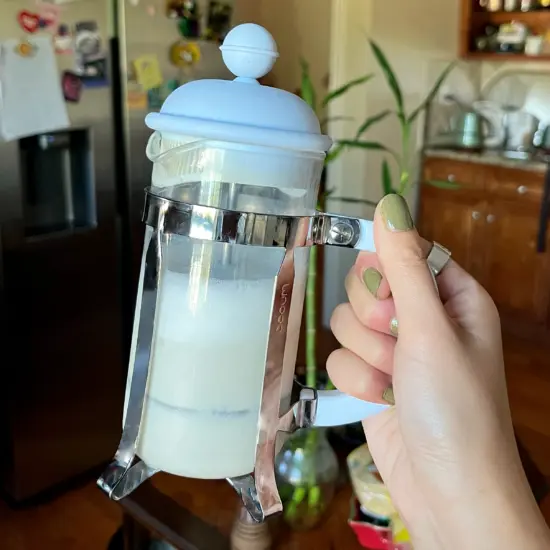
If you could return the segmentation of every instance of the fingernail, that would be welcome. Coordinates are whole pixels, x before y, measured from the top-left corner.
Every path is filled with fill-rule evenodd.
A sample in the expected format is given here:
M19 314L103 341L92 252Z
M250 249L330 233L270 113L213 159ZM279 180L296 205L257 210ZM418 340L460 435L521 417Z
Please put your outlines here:
M398 321L396 318L392 318L390 322L390 330L391 334L397 337L398 335Z
M382 397L383 400L390 405L394 406L395 404L395 400L393 388L394 387L390 386L384 390Z
M388 229L395 232L402 232L411 230L415 227L407 204L405 200L402 196L395 194L389 194L384 197L380 204L380 211L384 222L387 228Z
M371 267L366 269L363 273L363 280L365 285L371 294L376 298L378 298L378 290L381 284L382 280L382 274L376 269Z

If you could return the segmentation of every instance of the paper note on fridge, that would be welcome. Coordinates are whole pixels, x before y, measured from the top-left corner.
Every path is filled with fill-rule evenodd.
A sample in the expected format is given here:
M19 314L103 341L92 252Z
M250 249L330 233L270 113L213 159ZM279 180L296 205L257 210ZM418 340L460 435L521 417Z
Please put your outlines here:
M147 91L161 86L163 82L163 78L157 55L144 55L134 60L134 67L137 81L141 86L144 91Z
M31 37L25 48L21 48L21 41L14 39L4 41L0 45L0 137L6 141L18 139L27 136L67 128L70 124L61 86L61 81L57 66L51 37Z

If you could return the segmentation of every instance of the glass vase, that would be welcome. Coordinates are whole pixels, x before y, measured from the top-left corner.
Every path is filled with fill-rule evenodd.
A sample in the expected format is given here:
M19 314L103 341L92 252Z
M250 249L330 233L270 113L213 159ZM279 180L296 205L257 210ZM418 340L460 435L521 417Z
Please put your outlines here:
M339 471L337 456L327 440L326 429L311 428L298 431L289 438L276 458L276 474L278 487L284 507L283 517L290 527L296 530L309 530L319 523L334 497Z

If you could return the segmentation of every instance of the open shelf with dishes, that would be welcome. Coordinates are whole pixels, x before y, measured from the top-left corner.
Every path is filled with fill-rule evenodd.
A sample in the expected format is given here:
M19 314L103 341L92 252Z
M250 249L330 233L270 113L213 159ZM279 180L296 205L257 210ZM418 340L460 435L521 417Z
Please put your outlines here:
M550 61L550 0L462 0L462 13L460 35L460 56L467 59L478 60L509 61Z

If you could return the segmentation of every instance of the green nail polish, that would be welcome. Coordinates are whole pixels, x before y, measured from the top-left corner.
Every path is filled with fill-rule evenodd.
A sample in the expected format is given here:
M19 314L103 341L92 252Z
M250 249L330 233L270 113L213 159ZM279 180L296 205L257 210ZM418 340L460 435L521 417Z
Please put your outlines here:
M397 337L398 335L398 321L396 318L392 318L390 322L390 330L391 334Z
M382 199L380 206L380 211L385 224L387 228L392 231L399 232L410 231L415 227L406 201L400 195L394 194L389 194Z
M367 268L363 274L363 280L367 288L372 295L376 298L378 298L377 293L382 281L382 275L379 271L374 268Z
M395 400L393 388L394 387L390 386L384 390L382 397L383 400L390 405L394 406L395 404Z

